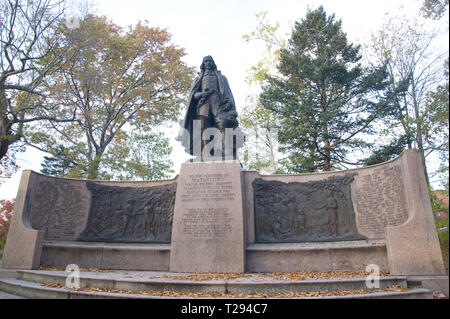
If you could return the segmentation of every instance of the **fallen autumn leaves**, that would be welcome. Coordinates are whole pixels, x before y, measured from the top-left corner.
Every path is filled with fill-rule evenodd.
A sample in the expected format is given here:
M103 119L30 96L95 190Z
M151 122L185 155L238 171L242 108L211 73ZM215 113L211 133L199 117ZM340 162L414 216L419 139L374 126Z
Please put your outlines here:
M133 294L145 295L161 297L180 297L203 298L285 298L308 297L342 296L350 295L367 294L377 292L387 292L391 291L393 292L406 291L410 289L399 286L395 286L378 289L357 289L337 291L298 292L270 293L253 293L243 294L229 293L207 292L186 292L164 291L134 291L105 288L79 287L81 288L69 288L62 284L41 284L44 286L54 288L66 288L74 291L91 292L105 292L110 293Z
M285 298L308 297L343 296L350 295L367 294L377 292L386 292L390 291L395 292L409 290L400 286L394 286L378 289L353 289L337 291L321 291L301 292L293 291L289 292L271 293L256 292L254 293L230 293L208 292L192 292L158 291L146 290L138 291L122 290L107 288L95 288L91 287L69 288L60 283L42 284L42 286L54 288L67 288L74 291L89 292L98 292L145 295L159 297L179 297L202 298ZM217 281L232 280L244 278L251 278L263 280L268 279L290 281L295 281L325 279L339 279L361 277L365 277L372 274L364 271L344 271L322 272L300 271L298 272L284 272L262 273L249 274L243 273L206 273L180 274L162 273L158 275L153 274L148 277L151 279L161 278L168 279L193 281L197 282L202 281ZM92 268L83 268L79 271L92 272L115 272L112 270L103 270ZM138 273L133 275L124 271L124 277L131 278L136 276L142 278L144 273ZM55 267L41 266L40 270L65 270L61 267ZM389 270L382 270L379 276L390 276Z
M167 273L159 275L153 275L149 277L150 279L161 278L179 280L200 281L223 280L231 280L243 278L259 278L280 280L293 281L319 279L346 278L366 277L375 274L364 271L338 271L324 272L302 271L296 272L282 272L260 273L216 273L212 272L206 273L182 274L175 274ZM106 270L95 268L80 268L80 271L85 272L112 273L117 272L114 270ZM40 270L60 271L64 271L65 267L54 267L43 265L41 265ZM384 277L390 276L389 270L380 270L379 276ZM139 273L137 276L142 278L143 273ZM129 275L129 273L125 271L124 275ZM126 276L130 278L134 276Z

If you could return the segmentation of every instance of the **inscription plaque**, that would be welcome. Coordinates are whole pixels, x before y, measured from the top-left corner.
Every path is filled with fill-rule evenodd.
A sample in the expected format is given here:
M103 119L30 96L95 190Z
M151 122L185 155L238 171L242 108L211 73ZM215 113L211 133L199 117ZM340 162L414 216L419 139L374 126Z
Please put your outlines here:
M183 235L191 236L194 238L203 238L216 239L219 241L227 237L231 232L231 219L229 211L225 208L205 208L201 209L189 209L184 215L182 220L183 228Z
M71 183L62 179L49 179L44 177L37 185L34 190L33 200L27 201L27 210L32 228L44 231L46 240L75 240L81 230L76 221L85 219L85 210L88 205L88 198L83 193L79 184Z
M184 272L199 271L244 272L244 247L243 214L240 163L230 162L204 162L202 163L184 163L181 169L177 187L172 234L172 242L170 270Z
M358 181L358 186L355 191L359 216L359 225L362 233L371 238L385 238L385 228L388 226L395 226L403 224L408 219L408 212L406 208L406 201L404 193L404 189L401 174L401 166L395 166L393 167L382 167L374 169L371 174L361 176Z

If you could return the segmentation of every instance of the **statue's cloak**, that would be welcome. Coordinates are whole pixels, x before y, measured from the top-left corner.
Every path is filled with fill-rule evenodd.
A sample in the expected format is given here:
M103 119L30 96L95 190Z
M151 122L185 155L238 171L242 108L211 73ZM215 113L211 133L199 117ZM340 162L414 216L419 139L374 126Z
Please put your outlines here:
M186 152L193 155L193 120L197 119L197 109L198 101L194 98L194 94L200 91L203 75L203 71L195 78L190 91L187 105L187 109L183 123L181 124L182 128L180 131L176 140L180 141ZM235 101L230 88L226 77L219 71L214 70L218 80L219 90L219 99L220 103L218 111L218 115L222 122L227 123L226 119L228 113L233 112L237 115ZM225 127L230 127L230 125L225 125Z

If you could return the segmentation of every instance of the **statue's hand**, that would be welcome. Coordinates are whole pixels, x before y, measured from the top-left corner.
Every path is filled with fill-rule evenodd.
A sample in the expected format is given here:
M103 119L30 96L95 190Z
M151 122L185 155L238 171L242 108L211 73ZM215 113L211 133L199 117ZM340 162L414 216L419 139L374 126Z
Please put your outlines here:
M194 94L194 98L197 100L201 99L203 96L203 92L198 92Z
M205 89L202 93L202 97L207 98L213 94L214 92L214 90L212 89L207 89L209 88Z

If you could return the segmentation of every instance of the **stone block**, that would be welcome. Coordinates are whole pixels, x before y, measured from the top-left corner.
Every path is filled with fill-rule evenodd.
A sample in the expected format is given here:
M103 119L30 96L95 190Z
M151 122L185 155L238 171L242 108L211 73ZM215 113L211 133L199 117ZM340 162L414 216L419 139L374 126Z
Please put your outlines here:
M28 170L23 171L15 204L13 214L2 260L2 268L9 269L36 269L39 267L44 237L44 232L32 229L29 218L29 212L28 207L30 203L30 198L33 187L36 187L36 183L37 175L33 172Z
M250 245L247 249L247 272L285 272L308 271L315 271L326 272L339 270L342 271L364 271L367 265L372 264L378 265L380 270L388 269L387 255L385 245L371 242L361 241L347 242L321 243L270 244L256 244Z
M218 162L186 163L182 165L178 181L173 220L170 263L170 271L183 272L244 272L245 264L245 245L243 211L242 190L242 174L239 162L229 161L231 162Z
M41 259L41 264L56 267L66 267L70 264L75 264L81 267L95 267L92 265L84 263L82 266L79 259L80 253L80 247L71 245L67 246L62 246L58 245L44 244Z
M153 247L150 245L124 245L115 247L109 246L105 246L103 249L102 263L101 268L104 269L140 270L159 270L164 271L169 269L169 258L170 250L167 248L160 245Z
M430 200L421 156L418 150L406 150L401 157L402 165L404 171L402 176L407 207L409 217L403 225L386 227L386 239L388 258L390 271L394 275L445 275L445 269Z

